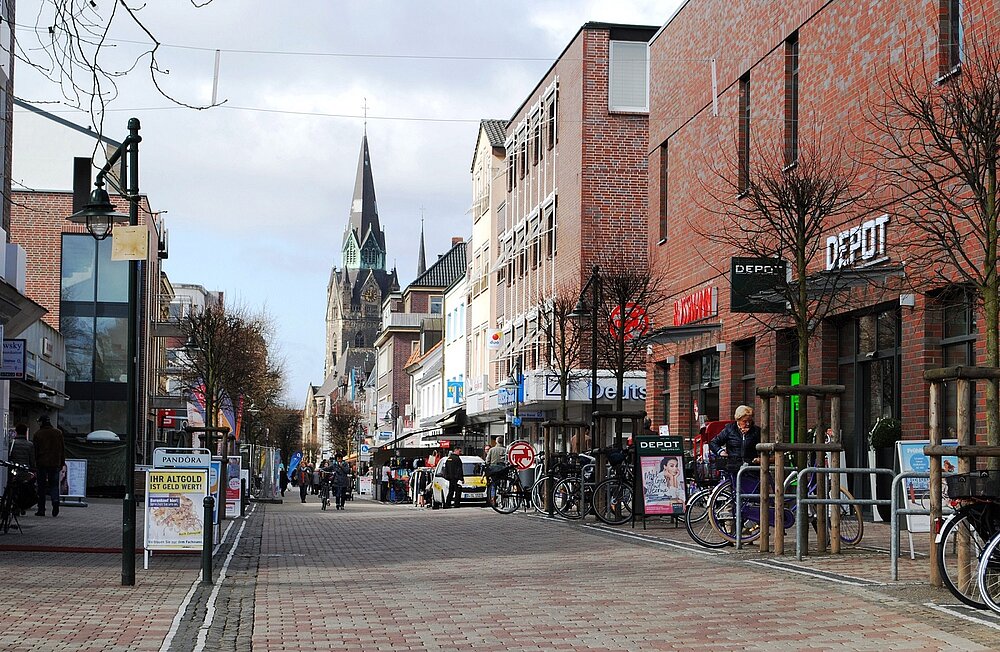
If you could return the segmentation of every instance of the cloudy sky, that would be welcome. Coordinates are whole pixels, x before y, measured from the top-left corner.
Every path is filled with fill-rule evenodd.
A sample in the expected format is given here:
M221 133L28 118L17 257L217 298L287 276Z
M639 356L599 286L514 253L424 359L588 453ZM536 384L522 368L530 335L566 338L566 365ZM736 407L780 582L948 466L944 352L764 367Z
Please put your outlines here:
M137 116L142 122L141 187L155 210L166 211L171 245L166 270L172 282L194 283L225 292L228 300L268 312L277 324L277 348L288 370L287 401L301 407L309 385L323 382L325 290L331 267L339 264L341 239L348 216L363 127L364 107L381 222L386 233L389 263L397 265L403 286L414 277L421 214L425 215L428 259L449 248L451 236L470 236L471 160L480 118L508 118L584 22L597 21L660 26L673 14L681 0L511 0L497 1L297 0L293 2L216 0L198 9L185 0L156 0L137 14L161 43L157 61L170 74L156 78L164 92L190 105L208 105L212 97L215 50L221 50L217 94L222 106L202 111L178 107L157 93L143 62L119 83L118 94L105 114L103 131L112 138L124 139L128 117ZM54 102L44 108L86 126L89 114L60 105L61 90L23 64L15 68L15 95L29 102ZM121 13L117 14L108 41L118 65L142 54L149 39ZM35 24L46 25L42 0L17 2L17 39L29 45Z

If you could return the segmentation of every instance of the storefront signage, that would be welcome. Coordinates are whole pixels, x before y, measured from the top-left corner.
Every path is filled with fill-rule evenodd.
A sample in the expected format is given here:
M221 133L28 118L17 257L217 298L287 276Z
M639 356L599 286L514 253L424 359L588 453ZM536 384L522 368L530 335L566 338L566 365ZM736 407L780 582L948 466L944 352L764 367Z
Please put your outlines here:
M683 513L686 500L686 484L684 476L683 453L683 437L635 436L637 465L641 470L642 493L644 506L643 513L647 515L674 515Z
M6 380L15 379L21 380L25 379L26 359L26 340L22 339L4 339L2 350L2 363L0 363L0 379Z
M493 330L488 332L487 343L487 348L490 350L500 350L503 340L503 332L500 330Z
M646 386L644 378L626 378L622 390L622 400L646 401ZM590 400L593 394L591 381L582 379L572 379L567 398L574 401ZM616 400L618 395L617 384L615 378L599 378L596 392L598 399ZM561 395L560 385L558 376L549 375L545 377L544 395L540 399L558 399ZM529 402L535 397L529 394Z
M787 282L787 262L776 258L749 258L737 257L731 259L731 280L730 311L736 313L778 313L785 312L785 300L764 299L758 298L760 294L775 290Z
M710 286L697 291L674 302L674 311L673 326L679 326L689 324L718 314L717 299L717 288Z
M826 243L826 271L848 267L866 267L886 260L886 242L887 226L890 220L888 213L864 223L828 237Z
M206 449L180 449L156 448L153 452L153 466L158 469L169 468L197 468L206 469L210 467L211 453Z
M629 342L636 338L644 335L649 331L650 325L649 316L643 307L634 303L626 303L622 311L622 306L617 305L612 309L609 320L609 332L612 337L617 339L620 332L624 342Z

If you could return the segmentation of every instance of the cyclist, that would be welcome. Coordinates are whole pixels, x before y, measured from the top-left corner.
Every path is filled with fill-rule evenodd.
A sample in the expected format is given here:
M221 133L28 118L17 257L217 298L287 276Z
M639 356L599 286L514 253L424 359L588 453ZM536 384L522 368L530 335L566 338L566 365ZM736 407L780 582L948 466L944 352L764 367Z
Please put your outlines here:
M745 405L741 405L736 408L734 415L735 421L728 424L709 442L709 447L714 455L728 458L727 466L731 468L737 468L743 463L754 463L758 457L756 447L760 442L761 433L760 428L753 423L753 408Z

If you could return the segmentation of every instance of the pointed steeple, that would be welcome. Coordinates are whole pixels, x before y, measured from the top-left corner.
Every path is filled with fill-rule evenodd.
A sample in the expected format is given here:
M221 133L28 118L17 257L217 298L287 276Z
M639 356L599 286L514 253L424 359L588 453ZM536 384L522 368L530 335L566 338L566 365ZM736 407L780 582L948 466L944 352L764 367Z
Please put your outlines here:
M421 219L421 229L419 249L418 253L417 276L418 277L422 275L426 272L426 261L425 250L423 216Z
M349 222L345 230L343 244L345 267L384 269L386 248L384 236L379 220L366 131L363 136L351 209ZM351 244L352 236L355 242Z

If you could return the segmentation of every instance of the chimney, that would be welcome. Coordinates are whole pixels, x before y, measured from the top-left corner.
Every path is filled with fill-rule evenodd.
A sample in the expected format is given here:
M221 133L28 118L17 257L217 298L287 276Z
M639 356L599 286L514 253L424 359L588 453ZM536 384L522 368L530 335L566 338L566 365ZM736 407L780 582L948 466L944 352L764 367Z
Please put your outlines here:
M453 247L463 242L463 238L461 237L452 237L451 243L452 247Z

